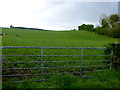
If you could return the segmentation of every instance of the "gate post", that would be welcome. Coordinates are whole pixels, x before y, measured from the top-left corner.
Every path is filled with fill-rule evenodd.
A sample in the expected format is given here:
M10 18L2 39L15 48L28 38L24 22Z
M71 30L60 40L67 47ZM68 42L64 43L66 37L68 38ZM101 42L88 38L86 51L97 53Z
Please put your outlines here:
M112 70L112 65L113 67L112 62L113 64L112 60L113 61L112 59L113 55L113 50L111 50L111 54L110 58L111 56L110 66L110 70Z
M82 71L82 66L83 56L82 58L83 52L83 47L81 50L80 61L81 61L80 64L80 70L81 76L83 72Z
M43 77L43 57L44 53L43 55L43 49L45 48L41 47L41 79L43 79L42 75Z

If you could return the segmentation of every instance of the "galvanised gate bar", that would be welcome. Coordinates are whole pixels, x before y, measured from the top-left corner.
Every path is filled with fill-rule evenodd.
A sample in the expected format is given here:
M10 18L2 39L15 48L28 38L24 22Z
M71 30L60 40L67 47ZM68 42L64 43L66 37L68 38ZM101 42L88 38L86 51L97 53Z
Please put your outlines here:
M11 53L9 53L6 55L3 51L2 59L2 63L1 61L0 63L4 64L3 65L3 66L1 70L2 70L3 73L2 78L8 78L6 77L11 78L15 77L30 76L40 76L39 80L32 80L35 81L43 81L47 79L48 78L44 78L45 75L62 74L66 74L66 70L64 73L64 69L65 69L69 70L69 73L72 74L79 74L79 77L94 77L89 75L88 76L84 76L85 73L84 72L85 69L83 68L99 68L101 69L91 70L87 70L87 72L93 72L102 71L101 67L105 67L109 68L111 66L110 64L110 60L101 59L99 60L95 59L97 60L84 60L83 56L84 57L89 57L87 58L94 57L103 57L107 55L84 55L84 51L86 50L90 50L90 54L91 52L92 54L93 50L103 50L106 48L100 47L2 47L1 46L2 52L5 48L7 52L8 50L13 49L37 49L39 54L40 55L27 55L27 50L26 53L23 55L18 55L20 54L15 55L11 55ZM75 52L79 54L77 55L54 55L56 54L52 55L48 55L48 53L46 56L45 51L46 53L45 49L48 49L47 52L51 49L53 49L58 52L61 49L65 50L63 51L70 49L78 50L78 53L76 50ZM32 72L33 73L26 73L28 74L24 73L20 74L14 73L9 73L5 74L4 72L9 71L9 72L13 70L33 70L35 71L37 69L39 70L39 74L38 72L37 74ZM5 64L29 64L33 65L33 64L37 64L37 67L36 66L36 65L35 65L32 67L7 67L7 69L4 65ZM62 60L56 61L54 60L52 61L48 59L50 58L44 59L46 57L55 57L55 58L59 57L63 57L63 59L66 59L68 57L78 57L78 59L66 60L68 61ZM49 66L49 64L47 65L44 64L46 63L77 63L75 67L75 64L74 66L70 66L71 64L70 65L68 64L69 66L58 65L57 67L55 66ZM22 61L17 61L17 58L16 61L7 60L6 62L6 57L23 57L24 59L20 60ZM101 64L103 65L85 65L82 63L87 63L90 62L108 62L108 64L104 63ZM32 61L27 60L29 61L25 61L24 62L25 57L38 57L40 58ZM53 70L50 72L45 71L44 73L45 69L63 69L63 71L61 72L57 72ZM72 71L70 71L70 69L75 69L73 68L77 69L76 68L79 70L74 72L74 70ZM13 81L16 82L22 82L23 80L23 79L21 80L20 78L20 81Z

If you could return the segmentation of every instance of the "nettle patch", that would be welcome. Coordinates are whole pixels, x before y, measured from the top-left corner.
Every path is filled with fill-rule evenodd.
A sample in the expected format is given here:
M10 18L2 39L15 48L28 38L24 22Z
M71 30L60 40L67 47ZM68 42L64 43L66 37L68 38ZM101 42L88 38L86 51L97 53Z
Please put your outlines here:
M114 70L119 70L120 68L120 43L110 43L106 46L106 50L104 51L105 55L109 55L105 58L111 60L111 66L112 64L111 69Z

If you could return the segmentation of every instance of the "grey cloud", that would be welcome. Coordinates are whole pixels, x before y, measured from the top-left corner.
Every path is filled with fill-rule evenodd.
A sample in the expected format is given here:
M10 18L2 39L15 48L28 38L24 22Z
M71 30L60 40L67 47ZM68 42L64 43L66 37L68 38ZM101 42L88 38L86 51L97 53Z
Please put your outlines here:
M62 27L69 28L69 29L77 27L76 25L81 24L86 21L86 22L90 22L93 23L98 22L99 24L99 20L102 14L111 15L109 14L117 13L118 9L117 2L74 2L76 3L71 2L63 3L64 2L60 3L56 2L58 3L48 3L46 8L42 9L44 10L37 12L39 13L43 13L48 11L52 14L49 16L45 16L45 17L40 20L42 20L46 23L53 26L57 26Z

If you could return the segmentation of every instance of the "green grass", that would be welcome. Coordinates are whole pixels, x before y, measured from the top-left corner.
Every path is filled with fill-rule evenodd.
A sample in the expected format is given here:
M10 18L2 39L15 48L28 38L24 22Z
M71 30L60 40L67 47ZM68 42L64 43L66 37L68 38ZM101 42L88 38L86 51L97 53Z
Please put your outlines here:
M94 33L86 31L81 31L83 30L79 31L37 31L31 30L15 29L3 29L2 31L3 33L7 33L7 35L2 38L3 42L2 40L2 46L31 46L48 47L105 47L103 46L111 42L115 42L118 40L116 39L111 38L104 36L98 35ZM19 35L17 38L16 34L20 34Z
M69 74L61 75L54 75L48 78L48 80L43 82L32 82L29 80L33 80L31 79L24 81L26 82L18 83L11 83L11 84L9 83L4 85L3 88L120 88L119 74L120 72L105 70L101 72L96 72L91 74L96 76L95 77L89 78L80 78ZM29 83L30 82L32 83Z
M3 33L7 33L7 35L2 37L2 46L27 46L46 47L104 47L104 45L117 41L117 39L110 38L105 36L99 35L92 32L84 31L36 31L32 30L16 29L3 29L2 31ZM117 77L113 79L114 72L104 71L106 72L100 73L94 74L98 77L97 78L85 79L80 79L76 76L80 76L81 75L76 75L74 74L62 76L60 75L47 76L43 76L43 77L48 79L48 81L42 82L33 82L29 83L29 79L33 78L34 80L42 78L40 76L36 76L28 77L25 76L17 78L3 78L3 82L7 81L20 80L26 80L26 82L17 84L3 84L3 87L7 87L24 88L45 88L43 87L50 88L73 88L71 87L78 88L83 88L88 87L86 88L95 87L106 88L119 87L118 84ZM40 49L3 49L3 54L6 55L40 55ZM44 49L44 55L80 55L81 51L80 50L70 49ZM4 61L9 62L19 62L24 61L28 62L33 61L40 61L42 57L12 57L6 56ZM77 57L43 57L44 62L45 61L80 61L81 57L79 56ZM4 68L17 68L36 67L40 67L41 63L30 64L32 63L24 64L14 64L16 63L10 64L5 64L5 63L1 66ZM41 73L41 72L40 68L36 70L7 70L2 74L28 74L32 73L37 74ZM76 72L80 71L80 68L76 69L74 68L70 68L72 69L44 69L44 73L56 73L65 72L70 74L72 72ZM65 67L74 66L78 66L82 63L44 63L43 66L46 67ZM104 50L84 50L82 55L99 55L103 54ZM87 57L89 56L85 57L82 57L82 60L102 60L105 58L102 56ZM85 62L81 64L84 65L103 65L107 63L101 62ZM105 75L109 75L110 73L113 74L109 77L105 76L106 79L110 79L110 82L109 80L104 82L104 79L102 82L102 76ZM83 68L83 70L96 70L103 69L103 67L99 68L95 68L91 67L92 68ZM86 72L87 75L92 74L87 72ZM20 36L16 36L17 33ZM110 85L114 84L113 85L113 86Z

